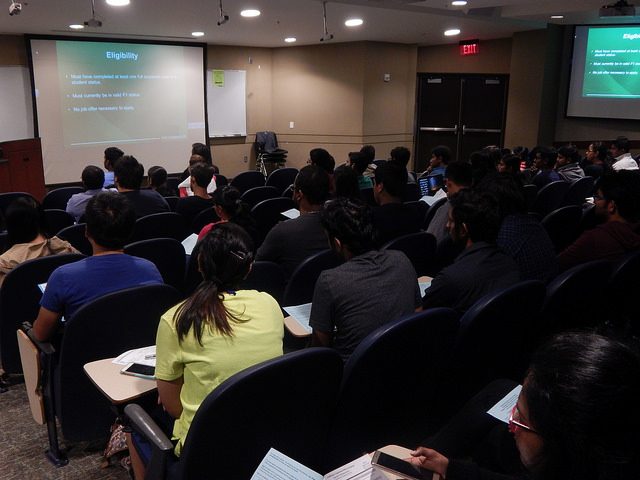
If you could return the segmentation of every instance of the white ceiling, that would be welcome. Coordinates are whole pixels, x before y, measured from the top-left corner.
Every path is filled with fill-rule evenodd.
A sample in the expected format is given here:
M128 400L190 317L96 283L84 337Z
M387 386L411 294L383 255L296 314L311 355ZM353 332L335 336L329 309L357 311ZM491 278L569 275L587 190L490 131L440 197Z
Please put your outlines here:
M283 38L290 36L298 38L297 45L318 44L323 34L322 3L318 0L223 0L224 9L231 18L225 25L218 26L218 0L133 0L127 7L111 7L102 0L95 0L96 17L104 22L102 28L86 28L78 32L67 28L70 23L81 23L91 17L91 0L27 0L20 15L8 16L9 0L0 0L0 34L36 34L114 37L182 41L198 41L214 44L273 47L284 46ZM510 37L514 32L542 28L548 23L570 24L589 23L603 23L598 17L598 7L613 0L468 0L467 7L452 7L449 0L333 0L327 3L328 30L334 35L333 43L365 40L427 45L454 43L462 39L485 39ZM257 8L263 13L257 18L241 18L239 11L246 8ZM361 17L365 22L361 27L349 28L344 26L344 20L351 17ZM457 37L443 37L443 30L456 27L463 32ZM196 40L189 34L193 31L203 31L206 35ZM609 19L608 23L638 21L638 17L627 17L616 22ZM563 14L565 19L551 20L550 15Z

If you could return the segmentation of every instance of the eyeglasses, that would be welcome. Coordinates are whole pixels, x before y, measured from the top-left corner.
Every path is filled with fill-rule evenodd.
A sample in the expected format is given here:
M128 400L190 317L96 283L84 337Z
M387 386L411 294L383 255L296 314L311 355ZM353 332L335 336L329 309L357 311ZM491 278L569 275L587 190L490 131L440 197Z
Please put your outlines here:
M516 404L512 410L508 421L509 431L512 433L516 433L520 429L536 434L539 433L529 426L519 421L514 419L514 415L517 411L519 416L519 412Z

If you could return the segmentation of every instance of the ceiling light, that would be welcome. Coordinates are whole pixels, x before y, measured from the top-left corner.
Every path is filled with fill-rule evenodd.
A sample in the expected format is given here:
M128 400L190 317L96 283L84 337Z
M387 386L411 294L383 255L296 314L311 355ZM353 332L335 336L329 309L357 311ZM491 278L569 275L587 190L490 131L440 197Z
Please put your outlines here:
M445 31L444 34L446 36L453 36L458 35L461 33L460 29L454 28L455 29L450 29Z
M256 17L260 15L261 13L259 10L255 9L248 9L240 12L240 15L244 17Z
M551 15L550 19L562 19L565 17L562 15Z
M360 18L350 18L352 19L348 19L345 21L345 25L348 27L354 27L359 26L363 24L363 20Z
M77 30L83 29L84 27L84 25L80 24L73 24L69 25L69 28Z
M283 40L287 43L293 43L297 41L298 40L294 37L288 37Z
M115 6L125 6L130 4L130 0L106 0L106 2L108 5Z
M467 5L468 2L465 0L453 0L451 3L452 6L463 6Z
M201 37L205 35L205 33L201 31L195 31L191 33L192 36L197 37Z

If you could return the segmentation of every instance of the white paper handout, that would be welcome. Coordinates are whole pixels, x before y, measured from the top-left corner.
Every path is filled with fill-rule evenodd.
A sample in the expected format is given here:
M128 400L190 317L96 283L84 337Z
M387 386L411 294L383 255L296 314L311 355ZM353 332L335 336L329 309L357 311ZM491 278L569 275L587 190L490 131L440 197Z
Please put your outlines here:
M127 365L134 363L155 367L156 363L156 345L144 347L127 351L120 355L112 361L112 363L122 365Z
M294 208L293 208L282 212L281 213L281 214L290 219L294 219L299 217L300 215L300 211Z
M309 324L310 320L311 307L311 303L304 304L295 306L283 307L283 309L309 333L312 333L312 329Z
M433 196L430 196L426 195L419 199L426 203L430 206L440 199L446 197L446 193L443 189L439 189Z
M489 410L487 413L491 415L495 418L505 423L508 423L511 412L513 408L516 404L520 393L522 389L522 385L518 385Z
M420 291L420 296L423 297L425 293L425 292L431 285L431 280L424 282L420 282L418 283Z
M191 255L194 248L197 242L198 238L198 234L193 233L187 237L181 242L185 250L185 254L187 255Z

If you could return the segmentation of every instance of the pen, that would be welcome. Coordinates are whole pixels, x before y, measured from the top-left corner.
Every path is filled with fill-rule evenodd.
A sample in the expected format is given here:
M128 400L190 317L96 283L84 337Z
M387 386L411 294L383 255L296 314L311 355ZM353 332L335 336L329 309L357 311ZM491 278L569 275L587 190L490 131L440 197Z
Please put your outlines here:
M155 354L151 354L149 355L145 355L144 358L145 360L152 359L156 358L156 355Z

